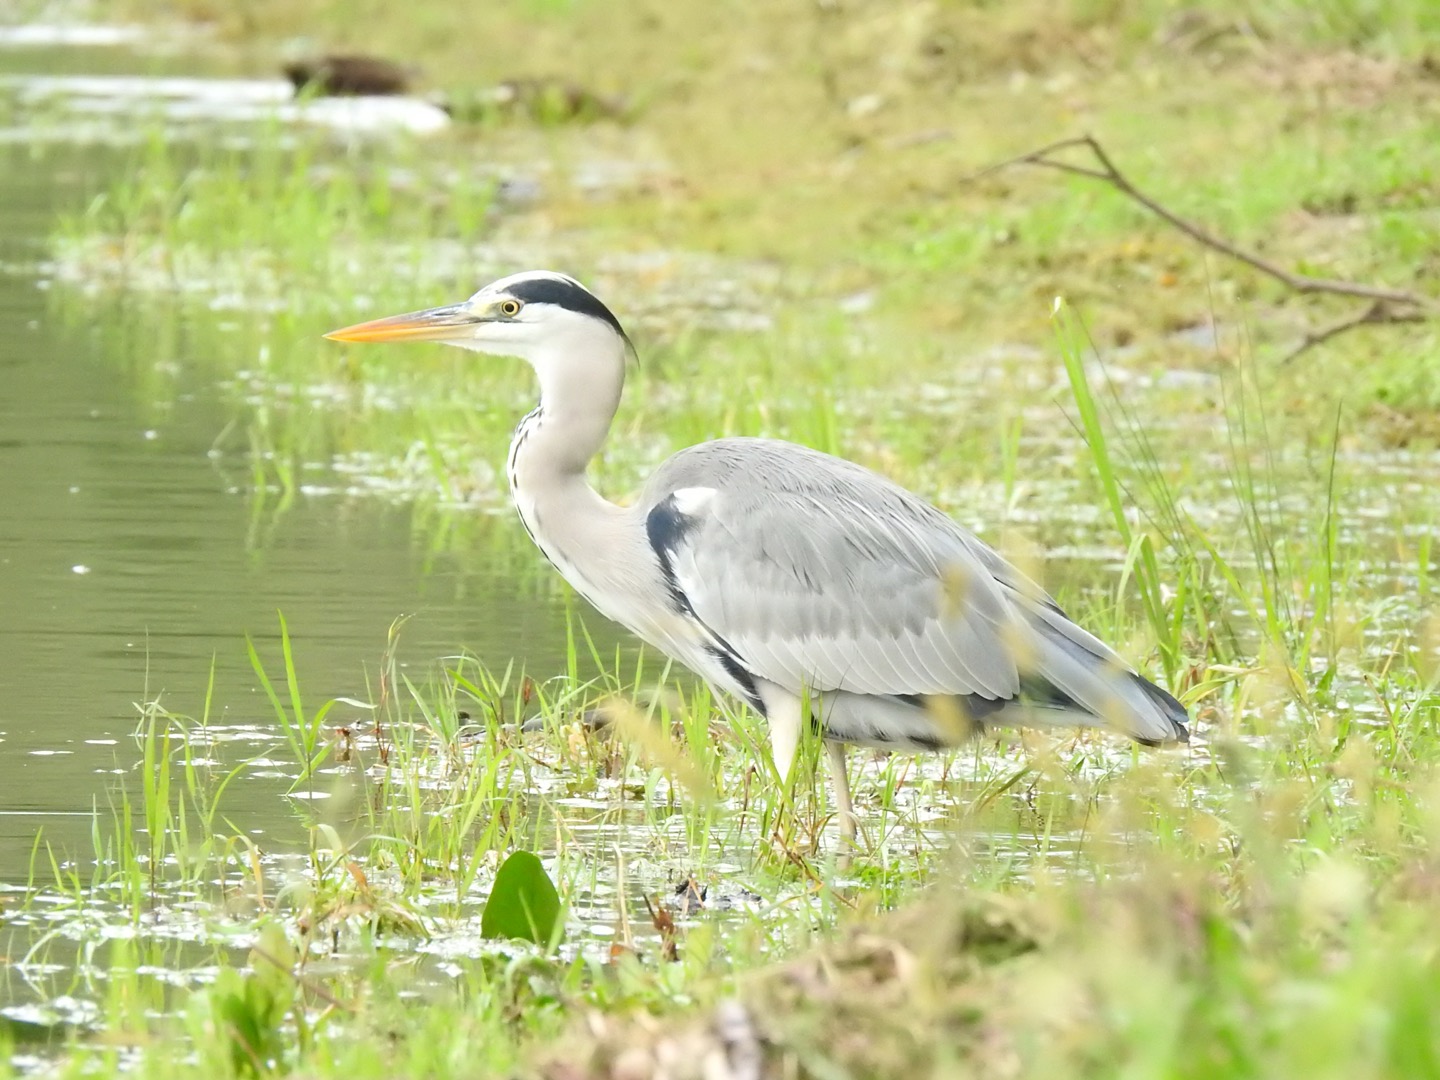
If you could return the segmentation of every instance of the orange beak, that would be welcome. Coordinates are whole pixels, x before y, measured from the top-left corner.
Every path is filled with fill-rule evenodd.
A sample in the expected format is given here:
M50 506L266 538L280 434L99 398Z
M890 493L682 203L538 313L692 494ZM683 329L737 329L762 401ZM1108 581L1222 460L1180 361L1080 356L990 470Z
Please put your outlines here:
M423 310L365 322L329 332L323 337L344 342L450 341L467 336L481 320L475 316L462 304L457 304Z

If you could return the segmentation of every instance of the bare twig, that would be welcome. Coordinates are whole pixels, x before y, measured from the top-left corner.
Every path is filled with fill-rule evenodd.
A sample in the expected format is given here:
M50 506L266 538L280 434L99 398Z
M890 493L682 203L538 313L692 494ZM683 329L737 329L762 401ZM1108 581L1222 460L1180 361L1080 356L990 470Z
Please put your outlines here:
M264 961L290 977L299 987L317 997L331 1007L341 1011L354 1012L356 1007L337 998L319 983L309 979L295 971L293 967L262 948L258 946L252 946L251 953L254 957Z
M1357 314L1344 317L1324 326L1307 332L1299 343L1281 359L1281 363L1288 363L1309 350L1339 335L1362 325L1412 323L1425 322L1429 316L1417 311L1397 312L1384 300L1374 300Z
M1417 292L1344 280L1322 278L1296 273L1229 241L1179 215L1136 186L1118 167L1094 135L1086 135L1057 141L1026 154L998 163L967 178L970 182L1017 165L1034 165L1103 182L1204 246L1243 263L1300 294L1325 294L1357 298L1369 301L1361 311L1306 333L1298 346L1285 356L1286 362L1316 346L1358 326L1423 322L1440 314L1440 301ZM1065 160L1055 155L1079 148L1089 151L1099 167Z

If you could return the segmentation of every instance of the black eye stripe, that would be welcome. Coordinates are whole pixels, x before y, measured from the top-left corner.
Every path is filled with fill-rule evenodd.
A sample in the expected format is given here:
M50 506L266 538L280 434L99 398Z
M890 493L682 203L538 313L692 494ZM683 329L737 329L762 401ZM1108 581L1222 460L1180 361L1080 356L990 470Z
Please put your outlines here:
M515 282L506 290L516 299L524 303L548 303L598 319L610 326L623 337L624 331L616 316L595 296L577 283L566 279L546 277L535 277Z

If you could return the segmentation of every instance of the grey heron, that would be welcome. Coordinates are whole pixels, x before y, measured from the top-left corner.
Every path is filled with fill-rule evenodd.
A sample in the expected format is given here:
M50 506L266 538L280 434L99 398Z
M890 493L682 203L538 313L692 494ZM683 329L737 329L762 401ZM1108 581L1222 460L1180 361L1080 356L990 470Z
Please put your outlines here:
M990 725L1104 725L1149 744L1188 740L1186 708L1069 618L1039 586L933 505L871 470L800 445L767 438L721 438L683 449L664 462L630 506L615 505L594 491L586 467L601 449L620 401L630 343L617 317L592 293L568 275L534 270L501 278L460 303L362 323L325 335L341 342L436 341L528 361L538 378L541 402L516 427L506 466L510 490L524 528L549 561L597 610L764 716L778 773L786 781L806 722L818 728L825 740L842 836L853 838L855 822L843 755L846 743L893 749L936 750Z

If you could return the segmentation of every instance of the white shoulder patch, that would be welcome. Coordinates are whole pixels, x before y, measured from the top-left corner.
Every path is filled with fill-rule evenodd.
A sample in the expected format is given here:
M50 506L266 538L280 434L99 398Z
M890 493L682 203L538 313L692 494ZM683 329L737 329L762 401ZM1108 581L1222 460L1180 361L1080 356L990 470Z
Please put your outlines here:
M688 487L674 490L671 496L678 511L688 517L694 517L704 511L717 495L717 490L709 487Z

